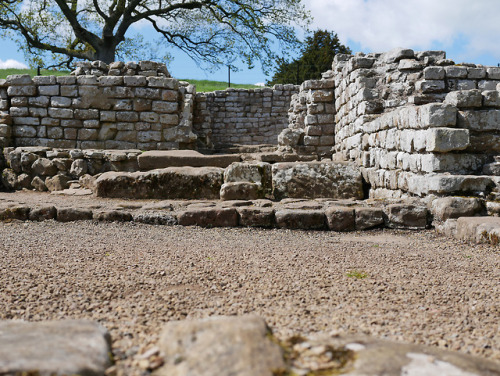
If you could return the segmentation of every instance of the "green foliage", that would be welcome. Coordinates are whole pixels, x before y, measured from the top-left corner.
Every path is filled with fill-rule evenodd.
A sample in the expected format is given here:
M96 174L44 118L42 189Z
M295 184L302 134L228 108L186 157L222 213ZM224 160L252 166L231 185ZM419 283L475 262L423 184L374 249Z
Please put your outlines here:
M35 69L0 69L0 79L5 79L7 76L12 75L17 75L28 74L32 77L36 76L37 74L37 70ZM46 76L52 75L57 76L62 76L69 75L69 71L43 70L41 70L41 75Z
M278 45L284 53L295 50L300 44L295 35L295 27L307 27L311 17L299 0L161 0L1 0L0 5L0 36L13 38L25 53L31 66L69 66L76 60L101 60L107 63L114 61L117 57L121 60L141 60L152 59L164 61L165 48L173 47L182 50L199 63L204 63L213 68L239 60L250 66L259 61L266 72L277 58ZM139 22L150 25L158 34L159 40L154 42L144 41L140 34L132 31L131 26Z
M359 279L363 279L368 277L368 274L362 271L356 270L350 270L352 271L348 271L346 274L347 277Z
M316 79L320 79L322 73L330 69L335 55L340 53L343 54L350 54L351 50L347 47L341 44L336 33L324 30L316 30L312 36L308 36L303 44L300 58L290 61L281 57L277 61L277 66L275 74L267 85L294 83L292 84L300 84L307 80Z

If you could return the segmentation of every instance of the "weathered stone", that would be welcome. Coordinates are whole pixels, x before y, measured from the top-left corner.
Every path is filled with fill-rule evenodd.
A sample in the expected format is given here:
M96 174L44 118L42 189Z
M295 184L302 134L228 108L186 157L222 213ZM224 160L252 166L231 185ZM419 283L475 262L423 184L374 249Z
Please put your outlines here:
M88 166L87 162L83 159L77 159L71 164L70 173L71 175L78 178L86 174L88 170Z
M237 209L240 217L239 223L241 226L256 227L273 227L275 222L274 209L267 207L241 207Z
M60 191L69 187L68 181L72 180L68 176L59 174L52 177L47 177L45 181L45 185L49 191L53 192L54 191Z
M277 163L272 166L273 195L277 199L281 199L286 197L297 198L348 198L363 199L363 193L362 178L359 170L354 164L346 163L320 162L311 162L307 163Z
M428 212L427 207L401 203L403 204L391 204L386 207L387 221L387 226L393 228L402 228L423 229L427 227L428 223Z
M455 150L464 150L470 145L469 130L467 129L439 128L432 128L427 131L427 137L426 150L432 152L447 152Z
M18 175L11 169L4 169L1 173L1 182L3 186L5 189L10 190L15 190L19 188Z
M355 228L355 210L352 208L340 206L332 206L327 208L325 212L328 228L333 231L353 231Z
M379 208L361 207L360 208L356 208L355 213L355 226L356 230L365 230L383 226L385 222L385 216L383 210Z
M83 220L92 220L93 214L91 210L76 208L57 208L57 221L64 222L76 221Z
M37 191L43 192L48 190L44 182L40 177L36 176L32 179L31 184L31 186Z
M271 164L264 162L256 162L252 163L244 162L234 162L225 169L224 176L224 183L237 182L244 182L259 183L263 190L270 191L272 184L272 173Z
M42 221L46 220L55 219L57 214L57 209L53 206L45 206L41 207L38 207L30 210L29 216L29 220L34 221Z
M155 225L177 225L178 223L177 217L175 215L166 213L147 213L142 212L138 213L133 213L133 221L135 222L148 224Z
M444 103L452 105L461 108L468 108L481 107L483 98L481 92L478 90L460 90L458 91L453 91L447 94Z
M29 216L30 208L26 206L10 206L12 207L0 208L0 221L13 220L21 220L23 221L28 220ZM1 369L1 360L0 361L0 371ZM1 355L1 345L0 347L0 353ZM1 337L1 330L0 332L0 339ZM0 354L0 359L2 358ZM1 328L1 321L0 326Z
M98 221L121 222L125 222L130 221L133 219L131 214L128 212L117 210L111 210L107 211L93 212L93 219Z
M238 226L238 211L234 208L226 208L211 207L205 208L189 209L178 214L178 221L179 225L186 226L217 227L234 227Z
M57 168L52 161L46 158L39 158L33 163L32 168L33 173L37 175L46 176L52 176L56 174L58 170Z
M464 216L457 219L457 226L456 237L459 239L479 243L486 242L495 245L500 245L500 217L468 217Z
M261 185L257 183L245 182L232 182L228 183L224 183L221 187L220 195L220 199L224 201L231 200L251 200L261 198L265 197L264 196Z
M410 49L396 48L384 54L383 55L383 60L388 63L393 63L398 62L402 59L410 59L414 58L414 51Z
M305 133L303 129L298 129L286 128L280 133L278 137L278 141L279 145L294 147L298 145L300 141L304 137Z
M4 374L63 375L78 375L101 376L110 365L111 341L110 336L104 328L96 323L80 320L62 320L64 321L42 322L5 321L0 322L0 343L9 345L0 347L0 369Z
M159 347L165 355L165 365L157 371L158 376L169 375L186 376L190 375L205 376L228 376L232 375L245 376L270 376L286 372L286 367L281 348L270 339L271 333L263 319L253 316L245 316L241 317L211 317L207 319L193 321L187 320L166 323L160 336Z
M168 168L143 172L128 173L122 172L107 172L103 174L96 180L95 187L95 192L98 197L132 198L140 199L147 198L180 199L218 199L220 190L223 180L223 169L214 167L199 168L187 167L172 167Z
M444 221L451 218L468 217L483 214L485 209L483 201L478 198L454 197L445 197L441 198L438 198L432 201L431 208L431 212L435 220Z
M199 167L203 167L208 166L225 168L234 162L238 162L242 159L239 155L229 154L205 155L192 150L171 150L167 151L147 151L138 156L139 169L144 170L149 170L170 167L180 167L184 166Z
M279 228L292 229L315 230L321 230L326 228L326 222L325 213L320 210L297 210L285 209L283 210L276 210L275 215L276 223Z

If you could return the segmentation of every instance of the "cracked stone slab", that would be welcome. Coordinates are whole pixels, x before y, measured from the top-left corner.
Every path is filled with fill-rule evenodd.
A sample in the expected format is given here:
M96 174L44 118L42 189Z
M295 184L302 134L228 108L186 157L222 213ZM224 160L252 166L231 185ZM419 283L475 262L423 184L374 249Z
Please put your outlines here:
M91 376L104 375L105 370L111 365L111 339L106 329L96 323L82 320L65 320L63 321L35 322L11 321L0 321L0 374L18 374L37 371L39 376L80 375Z

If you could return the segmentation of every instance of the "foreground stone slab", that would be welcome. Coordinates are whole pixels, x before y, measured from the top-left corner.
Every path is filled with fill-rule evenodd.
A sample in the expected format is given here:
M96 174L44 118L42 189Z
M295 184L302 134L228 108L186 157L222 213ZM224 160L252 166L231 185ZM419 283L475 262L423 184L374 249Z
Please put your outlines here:
M147 151L138 156L138 162L140 170L146 171L147 170L160 169L168 167L181 167L185 166L198 167L203 167L207 166L224 168L228 167L231 163L241 161L240 155L236 154L225 154L205 155L193 150L170 150L168 151Z
M171 167L168 168L143 172L128 173L124 172L109 172L105 173L98 178L95 183L95 192L98 197L128 198L145 199L155 198L160 199L218 199L220 190L223 182L224 169L213 167L198 168L188 167Z
M44 322L35 323L16 321L0 321L0 374L19 374L33 372L40 376L67 375L78 375L101 376L110 365L111 341L110 336L104 328L96 323L80 320L68 320L64 321Z
M403 375L412 376L477 376L500 375L500 364L491 361L454 352L444 351L433 347L385 341L363 336L329 336L325 334L320 334L315 336L290 344L292 355L290 361L291 374L326 374L331 375L340 374L344 375L397 376Z
M477 243L486 242L496 245L500 243L500 217L461 217L457 219L456 228L456 237L459 239Z
M295 198L306 198L363 199L363 189L361 172L354 164L343 162L309 162L307 163L277 163L272 166L272 172L273 192L275 199L281 199L286 197Z
M270 331L263 319L255 316L247 316L245 317L212 317L207 319L192 321L187 320L167 323L164 328L160 337L159 346L161 350L165 355L165 365L156 372L155 376L186 376L190 375L203 376L271 376L284 373L286 368L281 348L270 340Z

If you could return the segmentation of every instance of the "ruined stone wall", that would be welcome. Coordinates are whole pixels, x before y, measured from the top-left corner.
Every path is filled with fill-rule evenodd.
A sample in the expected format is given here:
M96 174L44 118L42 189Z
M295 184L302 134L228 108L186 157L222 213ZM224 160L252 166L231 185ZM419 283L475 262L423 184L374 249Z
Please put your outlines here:
M173 149L189 147L197 137L191 132L194 86L186 84L181 86L178 80L170 78L164 65L152 62L128 63L113 63L109 67L101 62L81 63L72 76L42 76L31 79L28 75L12 76L0 82L0 95L3 114L0 118L0 137L4 138L4 144L10 143L14 146L44 146L60 148L99 149Z
M486 194L499 186L500 181L497 176L485 175L484 167L493 161L499 150L500 123L498 119L497 87L500 70L495 67L455 65L438 52L415 53L411 50L399 50L383 54L360 55L353 57L337 56L333 66L336 76L336 91L335 158L354 161L361 166L366 180L372 187L370 194L374 197L399 197L403 195Z
M292 95L298 92L298 87L294 85L277 85L272 88L252 89L229 89L222 91L196 94L194 115L193 128L203 146L216 148L233 145L245 145L276 144L279 133L288 126L288 112Z

